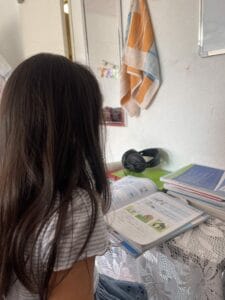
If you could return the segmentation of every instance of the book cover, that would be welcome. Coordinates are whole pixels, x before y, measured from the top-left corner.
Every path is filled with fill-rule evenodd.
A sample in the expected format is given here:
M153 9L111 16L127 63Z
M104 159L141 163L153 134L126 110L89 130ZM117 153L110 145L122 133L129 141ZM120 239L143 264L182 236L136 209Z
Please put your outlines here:
M161 181L179 185L185 187L191 188L195 191L204 191L210 195L217 196L218 201L220 199L225 200L225 171L220 169L205 166L194 164L192 164L181 169L175 172L165 176L161 177Z

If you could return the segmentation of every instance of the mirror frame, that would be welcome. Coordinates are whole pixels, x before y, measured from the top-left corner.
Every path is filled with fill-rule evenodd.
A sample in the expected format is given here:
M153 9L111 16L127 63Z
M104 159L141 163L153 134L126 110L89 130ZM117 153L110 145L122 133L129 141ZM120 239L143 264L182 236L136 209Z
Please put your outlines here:
M206 12L207 14L207 10L205 13L205 9L206 1L208 0L199 0L199 33L198 42L199 50L199 54L201 57L205 57L222 54L225 54L225 42L224 44L224 48L216 47L216 45L213 47L216 49L207 50L205 49L204 38L204 36L208 33L204 33L205 17ZM214 5L215 9L217 9L217 5ZM225 31L225 21L223 26L224 28ZM225 5L225 0L223 0L224 2L224 7Z

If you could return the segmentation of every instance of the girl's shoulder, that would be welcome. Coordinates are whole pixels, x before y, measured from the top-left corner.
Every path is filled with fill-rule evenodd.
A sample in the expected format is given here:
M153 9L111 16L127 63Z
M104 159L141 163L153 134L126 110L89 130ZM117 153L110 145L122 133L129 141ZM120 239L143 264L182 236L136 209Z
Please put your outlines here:
M64 270L69 268L77 261L90 257L103 254L106 250L108 246L108 234L101 207L101 197L97 197L98 206L96 218L94 226L92 222L92 203L87 191L78 188L73 194L73 201L69 204L66 218L63 223L63 228L61 228L61 233L57 248L57 257L54 271ZM37 254L44 263L48 258L50 249L52 248L58 219L57 213L55 213L41 233L37 242ZM86 246L85 244L91 230L91 234ZM82 253L80 256L80 252L83 247Z

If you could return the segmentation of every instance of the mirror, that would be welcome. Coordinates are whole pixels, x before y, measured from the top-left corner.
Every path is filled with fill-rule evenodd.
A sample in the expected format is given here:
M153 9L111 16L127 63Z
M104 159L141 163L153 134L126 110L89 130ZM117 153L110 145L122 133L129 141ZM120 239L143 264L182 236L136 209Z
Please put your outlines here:
M199 52L200 56L205 57L213 55L221 54L225 54L225 19L224 15L225 11L225 0L200 0L200 13L199 36Z
M83 18L83 32L86 56L86 62L90 67L94 73L100 85L104 99L104 107L103 111L106 124L114 126L125 126L126 122L126 118L124 110L119 106L120 94L119 76L121 57L122 57L123 41L122 18L122 4L121 0L81 0L81 6ZM75 34L74 35L74 40L76 39L78 22L77 24L73 24ZM77 17L73 14L73 22ZM75 53L76 58L76 52L79 54L79 48ZM76 47L76 41L74 43ZM77 10L78 7L74 8Z

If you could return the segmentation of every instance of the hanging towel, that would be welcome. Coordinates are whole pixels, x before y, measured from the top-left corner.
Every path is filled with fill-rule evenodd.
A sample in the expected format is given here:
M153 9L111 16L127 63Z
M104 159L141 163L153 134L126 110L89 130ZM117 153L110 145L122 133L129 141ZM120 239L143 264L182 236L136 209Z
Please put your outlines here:
M160 85L160 75L159 62L150 16L146 0L132 0L131 7L128 17L127 32L126 43L122 63L120 76L121 104L127 111L130 116L138 116L140 112L140 108L146 109L149 105L154 97Z

